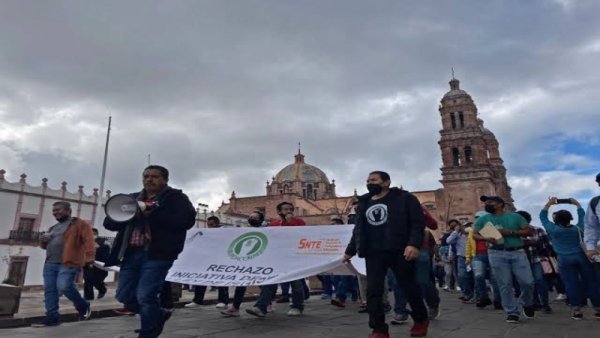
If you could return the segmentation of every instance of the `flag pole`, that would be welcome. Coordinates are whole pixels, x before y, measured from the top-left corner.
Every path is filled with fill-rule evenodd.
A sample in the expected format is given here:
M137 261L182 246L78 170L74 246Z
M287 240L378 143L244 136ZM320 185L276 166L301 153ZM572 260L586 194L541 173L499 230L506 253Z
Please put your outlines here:
M97 214L98 216L102 209L103 205L102 201L103 201L105 177L106 173L108 151L110 135L112 116L109 116L105 147L104 154L103 164L101 177L100 188L100 193L98 201L96 216ZM95 221L96 224L100 224L99 223L100 216Z

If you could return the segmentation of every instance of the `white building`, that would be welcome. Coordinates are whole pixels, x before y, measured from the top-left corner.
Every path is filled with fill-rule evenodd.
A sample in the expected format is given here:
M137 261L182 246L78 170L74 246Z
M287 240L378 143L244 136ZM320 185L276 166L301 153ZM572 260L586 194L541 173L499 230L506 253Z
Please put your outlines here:
M76 192L68 192L67 187L67 182L62 182L59 189L48 188L48 181L45 177L39 186L31 186L26 181L26 175L22 173L20 181L12 183L5 180L6 171L2 169L0 173L0 276L1 280L10 279L23 286L43 285L42 272L46 252L38 246L39 235L57 222L52 215L52 203L59 201L66 201L71 203L73 215L94 224L96 217L105 217L102 210L98 216L97 204L98 200L98 189L94 189L92 195L86 195L81 184ZM100 236L115 236L99 226Z

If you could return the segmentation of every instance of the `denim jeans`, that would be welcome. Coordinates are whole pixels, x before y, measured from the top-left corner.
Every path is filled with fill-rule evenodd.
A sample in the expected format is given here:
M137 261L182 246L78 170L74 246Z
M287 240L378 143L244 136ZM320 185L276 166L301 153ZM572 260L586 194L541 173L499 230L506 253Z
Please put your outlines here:
M332 281L335 286L335 294L337 299L341 301L346 301L349 291L352 295L353 300L358 298L358 292L356 286L355 288L355 283L356 277L349 275L337 275L332 277Z
M499 290L498 285L491 271L488 254L478 254L473 258L472 265L474 274L475 284L475 294L478 299L490 299L487 289L486 279L489 279L491 284L494 295L494 301L499 303L501 298Z
M543 269L540 262L536 262L531 264L532 273L534 278L536 295L533 295L538 298L539 304L545 307L549 306L549 295L547 283L544 277ZM538 302L534 301L534 303L538 303Z
M43 269L44 291L44 299L46 311L46 315L50 321L59 321L59 297L64 294L74 305L77 310L81 312L87 308L88 302L82 298L75 284L75 278L82 269L65 267L60 263L50 263L46 262Z
M473 297L474 286L473 275L473 271L467 271L467 267L466 260L464 256L457 256L457 265L459 286L460 286L463 296L470 298Z
M163 311L160 306L158 296L162 285L170 268L173 264L173 260L150 260L144 250L137 250L128 254L125 258L120 270L118 285L116 293L116 299L123 304L128 310L139 313L141 324L138 338L154 338L162 320Z
M444 262L445 281L445 285L449 288L453 289L456 287L457 281L457 275L455 267L455 262L456 261L452 260L448 262Z
M281 296L284 297L289 297L290 289L290 282L285 282L280 284L281 290Z
M295 308L303 312L304 306L304 298L305 294L304 285L304 279L289 282L291 287L292 304L290 308ZM268 312L267 311L267 307L271 302L276 290L277 285L266 285L261 288L260 296L254 306L258 308L264 313Z
M323 290L322 294L325 294L330 296L334 295L333 294L334 281L333 283L334 276L328 275L317 275L318 279L321 281L322 285L322 290Z
M425 302L429 308L435 308L439 306L440 302L439 293L431 276L432 268L429 250L421 249L415 267L416 280L422 293ZM392 273L389 270L387 275L389 287L394 291L394 312L397 314L408 314L409 312L406 308L407 301L403 290L399 288Z
M558 267L562 278L565 285L568 298L572 309L577 310L581 308L583 299L589 297L595 309L600 309L600 289L592 265L582 251L578 254L558 255Z
M533 293L534 281L530 265L524 250L508 251L489 249L488 255L493 274L500 290L502 305L507 315L513 315L520 316L517 300L515 298L513 286L513 273L520 287L520 303L524 306L533 306Z

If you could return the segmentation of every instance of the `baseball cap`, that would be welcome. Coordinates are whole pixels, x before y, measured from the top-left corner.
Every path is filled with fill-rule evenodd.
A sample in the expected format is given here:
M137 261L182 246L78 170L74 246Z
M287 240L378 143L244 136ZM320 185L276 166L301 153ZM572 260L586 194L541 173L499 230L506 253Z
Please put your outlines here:
M480 201L485 202L489 200L498 202L502 204L505 204L504 200L498 196L486 196L484 195L480 197Z

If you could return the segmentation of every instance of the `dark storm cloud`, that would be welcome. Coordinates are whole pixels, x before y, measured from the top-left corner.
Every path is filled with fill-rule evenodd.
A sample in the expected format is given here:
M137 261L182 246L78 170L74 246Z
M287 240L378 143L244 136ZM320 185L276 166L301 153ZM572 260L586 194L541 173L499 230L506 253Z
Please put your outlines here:
M455 67L462 87L472 95L488 128L496 133L510 174L515 174L517 194L527 194L527 185L519 186L522 177L538 177L536 162L548 155L558 156L545 140L558 133L565 138L589 139L595 132L595 94L600 88L600 80L596 72L600 50L600 26L595 18L599 5L592 1L476 1L421 3L394 1L222 1L32 2L14 1L0 3L0 167L7 169L12 180L25 170L35 182L45 176L56 182L67 180L73 185L98 186L107 114L114 115L107 186L114 191L138 190L140 173L150 153L154 162L168 165L174 174L172 183L190 191L196 199L215 201L228 198L234 188L239 196L263 194L265 181L291 161L300 141L308 162L324 169L337 183L339 193L350 194L354 188L362 189L365 173L375 168L391 171L396 183L413 190L437 189L441 162L437 141L440 122L437 104L448 88L451 67ZM525 156L523 148L535 150L535 156Z

